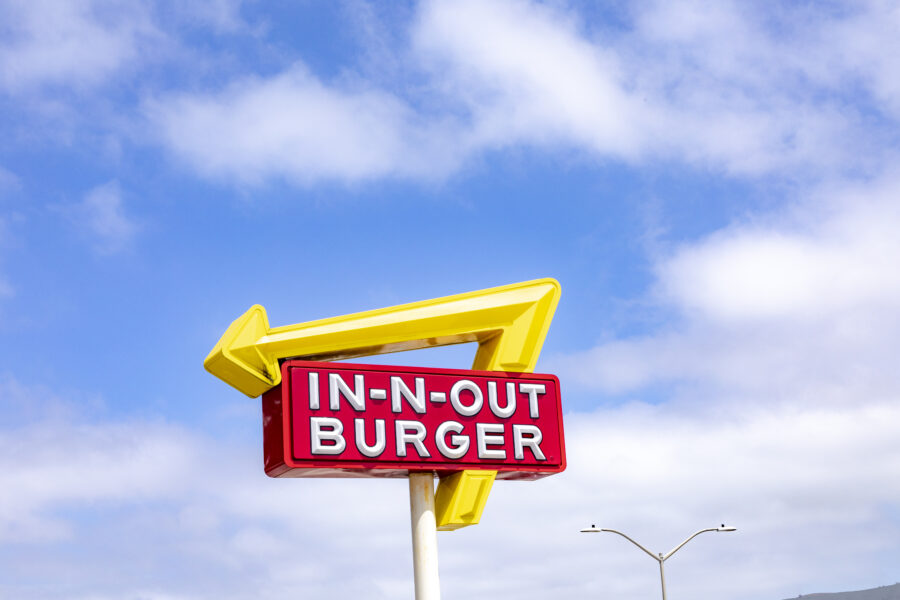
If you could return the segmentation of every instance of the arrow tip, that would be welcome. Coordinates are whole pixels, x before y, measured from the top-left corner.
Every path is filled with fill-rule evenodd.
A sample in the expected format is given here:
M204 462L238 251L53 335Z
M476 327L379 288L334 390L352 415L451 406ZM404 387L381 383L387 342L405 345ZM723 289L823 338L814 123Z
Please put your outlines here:
M204 367L212 374L251 397L257 397L280 382L280 370L277 360L269 360L256 348L257 341L267 334L269 328L266 312L263 306L257 304L253 306L231 324L204 361Z

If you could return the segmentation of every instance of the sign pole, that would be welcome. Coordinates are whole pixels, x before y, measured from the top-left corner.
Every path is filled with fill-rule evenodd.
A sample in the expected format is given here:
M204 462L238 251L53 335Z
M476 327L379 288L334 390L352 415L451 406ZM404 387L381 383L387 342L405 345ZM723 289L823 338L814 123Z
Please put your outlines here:
M432 472L409 472L410 507L414 572L415 600L440 600L437 537L434 492L434 476Z

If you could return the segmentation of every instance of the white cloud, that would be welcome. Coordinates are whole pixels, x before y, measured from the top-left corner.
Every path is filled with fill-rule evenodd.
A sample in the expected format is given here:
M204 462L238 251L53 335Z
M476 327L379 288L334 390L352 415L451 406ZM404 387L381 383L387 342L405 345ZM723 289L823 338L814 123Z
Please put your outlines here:
M473 126L486 146L520 143L570 146L603 157L634 161L673 159L741 174L786 173L793 169L846 169L845 161L859 167L858 149L875 141L862 139L857 106L844 100L844 87L859 74L847 68L834 81L807 77L826 41L804 31L811 26L815 33L828 29L832 37L856 25L837 18L805 21L787 11L777 17L731 3L662 2L643 5L635 11L627 31L594 31L574 13L521 2L433 2L425 3L415 34L417 54L422 54L448 94L465 102L472 114ZM765 23L771 17L792 34L776 33ZM849 41L840 51L855 54L858 49Z
M251 78L235 83L222 93L198 96L186 94L147 104L150 120L161 128L160 136L170 149L205 175L254 184L269 177L290 179L301 183L318 179L365 179L384 176L428 175L452 162L452 150L433 146L431 137L439 125L422 121L402 102L393 95L366 87L335 87L321 83L299 62L290 70L270 79Z
M127 248L131 243L139 228L134 219L127 215L123 204L120 186L115 180L91 189L78 204L61 207L61 211L67 216L80 235L88 239L94 249L101 254L112 254Z
M637 11L634 32L623 47L639 87L657 102L664 127L656 133L665 145L692 161L722 166L731 172L757 174L768 172L847 172L884 163L885 139L870 133L862 115L873 108L896 129L896 117L887 110L892 101L883 94L874 99L871 84L858 67L864 62L873 71L878 68L863 57L866 50L854 41L854 32L860 31L860 22L892 19L888 5L861 3L829 11L802 5L772 13L740 3L724 2L713 6L691 0L679 3L654 2ZM884 65L886 75L896 67Z
M64 518L48 516L52 512L102 502L136 502L164 498L183 485L189 465L182 462L189 452L192 441L172 428L149 424L133 425L121 424L98 426L42 422L26 429L0 435L0 470L4 475L4 493L0 500L0 536L6 543L70 537L74 534Z
M326 82L299 65L269 78L241 78L224 90L159 97L147 111L152 126L162 129L161 143L206 176L249 183L277 177L305 183L323 179L357 180L378 177L441 177L484 153L522 144L549 150L578 151L593 160L617 160L638 164L654 161L677 161L736 174L816 177L876 171L898 154L892 132L898 130L896 62L874 57L875 49L898 47L885 24L897 19L896 9L875 3L830 12L793 8L775 14L728 2L711 7L694 2L646 4L626 15L622 30L588 24L575 10L512 0L441 2L422 2L409 29L410 48L396 51L410 71L414 66L420 79L385 92L377 82L364 82L346 75L338 82ZM877 43L865 37L871 30Z
M669 563L670 589L696 598L786 598L800 593L875 585L900 551L895 501L900 495L900 407L888 401L802 411L791 407L749 407L726 415L636 404L565 417L569 468L564 474L536 482L497 482L480 525L440 536L442 586L447 596L522 598L617 596L627 599L645 597L656 590L655 565L621 539L576 533L590 523L623 529L654 550L667 551L695 529L725 521L740 527L735 534L705 534ZM17 598L77 597L278 598L289 592L333 597L393 598L412 594L407 488L403 480L271 480L262 473L260 440L235 443L218 431L215 438L163 423L137 421L86 423L56 418L36 419L27 427L0 433L0 522L5 546L16 549L7 566L19 575L6 581L4 591ZM55 591L50 597L32 584L38 580ZM835 547L853 559L834 561ZM41 570L26 567L40 555ZM29 393L19 384L17 402ZM45 391L30 390L39 403Z
M350 66L331 82L309 72L300 60L279 74L263 77L237 76L224 88L177 94L151 90L143 107L155 140L206 177L249 184L281 178L302 184L323 180L355 181L376 178L441 178L486 154L521 144L551 151L575 151L590 160L615 160L635 164L671 160L743 175L821 176L826 174L876 171L897 156L896 132L900 115L900 67L891 58L900 48L895 31L900 12L890 3L869 2L831 11L792 7L775 13L735 3L655 2L627 9L618 28L596 23L574 9L514 0L448 2L436 0L421 3L404 36L409 46L388 48L382 38L370 42L379 61L393 64L383 83L353 75ZM59 88L89 91L130 69L137 70L152 56L183 55L184 49L162 32L159 17L173 27L198 22L221 33L249 32L234 0L171 9L106 0L70 2L45 1L7 4L0 11L8 27L0 38L0 88L13 95L37 91L30 105L45 117L67 123L77 118L52 91ZM191 58L209 70L209 58Z
M900 274L896 262L900 252L900 240L894 233L900 224L900 205L895 200L900 184L893 182L884 189L859 192L847 200L847 205L808 231L795 231L762 227L739 227L723 231L701 244L688 246L660 265L661 292L680 306L717 320L734 321L777 319L807 320L850 310L888 309L900 305Z
M447 95L465 103L471 113L473 133L481 146L496 147L520 142L573 144L597 153L623 157L635 157L644 143L645 127L636 125L652 117L626 88L620 60L609 47L593 44L581 35L572 15L537 5L518 2L425 2L414 30L414 51L425 63Z
M235 443L219 436L215 439L170 424L140 420L87 423L72 415L62 417L54 411L19 427L0 429L0 538L4 547L16 549L5 563L14 575L0 583L3 594L21 598L77 597L158 598L280 598L299 589L325 597L337 591L364 594L371 598L389 597L370 590L372 581L383 575L405 581L408 568L408 502L404 481L371 481L366 484L367 504L360 504L354 482L323 480L271 480L262 473L260 444ZM0 400L42 406L46 398L46 390L27 387L7 378L0 387ZM388 560L378 569L370 566L373 551Z
M613 340L558 364L576 381L615 393L628 393L655 383L678 381L706 389L703 398L711 393L706 385L737 400L751 394L755 401L852 402L900 397L900 385L892 362L900 349L900 270L896 269L900 246L895 233L900 224L900 180L887 176L876 183L817 193L805 205L761 221L735 225L659 258L657 265L658 283L654 298L658 305L676 316L671 326L645 336Z
M900 117L900 65L894 58L900 50L900 40L895 33L900 25L900 8L895 3L881 0L870 1L853 5L844 19L824 23L818 38L817 59L810 61L806 67L816 78L832 81L837 77L843 78L845 82L858 84L851 88L871 95L881 108L891 113L895 119Z
M117 73L126 65L140 58L139 47L142 41L158 35L144 6L116 1L76 1L40 0L36 1L4 3L0 13L0 18L5 22L4 33L0 40L0 89L14 94L47 85L66 85L78 89L89 88L106 81Z

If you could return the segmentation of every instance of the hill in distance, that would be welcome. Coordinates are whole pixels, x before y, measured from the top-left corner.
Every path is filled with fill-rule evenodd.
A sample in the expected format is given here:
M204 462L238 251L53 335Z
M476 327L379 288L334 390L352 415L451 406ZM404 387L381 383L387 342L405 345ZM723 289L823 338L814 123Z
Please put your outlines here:
M842 592L836 593L823 593L805 594L798 597L804 600L900 600L900 582L892 585L857 591Z

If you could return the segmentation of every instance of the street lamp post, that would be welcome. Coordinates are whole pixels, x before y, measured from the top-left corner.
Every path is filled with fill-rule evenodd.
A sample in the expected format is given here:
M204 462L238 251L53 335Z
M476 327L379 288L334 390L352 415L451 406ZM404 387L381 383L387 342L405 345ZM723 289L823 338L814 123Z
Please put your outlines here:
M736 528L722 524L718 527L702 529L696 532L691 535L678 545L667 553L661 553L655 554L633 539L622 532L613 529L603 528L596 528L595 524L588 528L580 530L583 533L588 533L609 532L617 534L623 537L632 543L658 562L659 565L662 591L662 600L666 600L666 594L664 568L664 562L696 536L709 531L728 532L736 531Z

